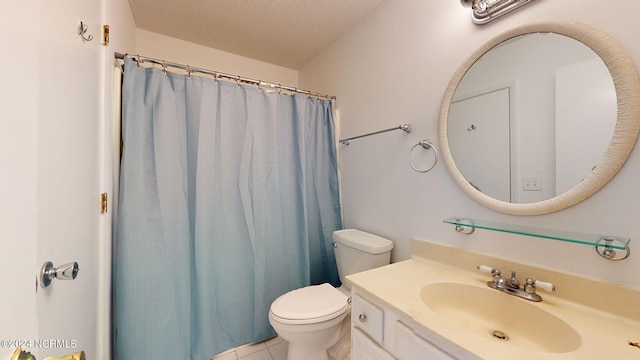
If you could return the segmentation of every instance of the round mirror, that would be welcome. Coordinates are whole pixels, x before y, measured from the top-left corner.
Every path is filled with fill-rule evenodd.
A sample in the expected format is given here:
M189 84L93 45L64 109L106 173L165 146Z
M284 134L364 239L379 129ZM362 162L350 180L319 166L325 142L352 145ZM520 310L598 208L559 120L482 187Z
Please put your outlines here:
M494 38L473 54L455 73L445 94L441 109L439 135L443 161L458 186L473 199L494 210L515 215L534 215L554 212L576 204L592 195L606 184L621 168L632 150L640 129L640 81L633 63L618 43L607 35L587 25L575 23L544 22L518 27Z

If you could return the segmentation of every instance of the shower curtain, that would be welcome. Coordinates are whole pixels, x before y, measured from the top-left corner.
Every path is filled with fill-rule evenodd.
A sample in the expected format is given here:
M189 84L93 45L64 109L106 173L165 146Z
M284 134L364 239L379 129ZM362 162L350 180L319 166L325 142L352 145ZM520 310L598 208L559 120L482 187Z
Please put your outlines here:
M268 322L269 306L275 298L292 289L323 282L339 285L331 239L333 231L341 228L332 102L299 95L286 95L210 78L183 75L140 66L126 58L123 88L123 146L115 266L116 356L117 360L140 359L207 359L228 348L265 339L275 335Z

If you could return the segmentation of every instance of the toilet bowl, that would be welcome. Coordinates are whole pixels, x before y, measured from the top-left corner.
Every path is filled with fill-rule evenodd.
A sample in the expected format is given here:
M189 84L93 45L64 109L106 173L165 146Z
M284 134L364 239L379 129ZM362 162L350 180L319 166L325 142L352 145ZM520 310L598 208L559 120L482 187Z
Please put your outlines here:
M349 321L350 307L347 296L329 284L325 283L320 285L308 286L282 295L273 302L269 314L269 321L279 335L289 342L287 360L328 360L327 349L339 341L342 335L343 321Z
M349 344L350 326L350 306L348 302L350 289L346 285L344 276L390 263L390 252L393 247L392 241L355 229L335 231L333 237L339 276L344 285L337 289L327 283L300 288L281 295L272 303L269 313L269 321L278 335L289 342L287 360L330 360L328 350L335 345L341 349L333 349L332 354L345 358L345 344Z

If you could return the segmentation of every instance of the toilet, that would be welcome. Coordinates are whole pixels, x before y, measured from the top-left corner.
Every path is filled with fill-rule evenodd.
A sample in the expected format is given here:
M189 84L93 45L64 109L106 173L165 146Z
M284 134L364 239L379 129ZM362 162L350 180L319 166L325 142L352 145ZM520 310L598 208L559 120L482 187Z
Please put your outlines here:
M345 346L348 352L348 339L350 327L350 306L348 302L350 295L350 289L346 284L344 276L389 264L393 242L382 237L355 229L346 229L333 232L336 261L339 275L343 285L337 289L327 283L309 286L291 291L280 296L272 303L269 313L269 322L279 336L288 341L288 360L326 360L330 359L328 350L333 347L332 358L339 360L345 357ZM334 345L346 344L339 350Z

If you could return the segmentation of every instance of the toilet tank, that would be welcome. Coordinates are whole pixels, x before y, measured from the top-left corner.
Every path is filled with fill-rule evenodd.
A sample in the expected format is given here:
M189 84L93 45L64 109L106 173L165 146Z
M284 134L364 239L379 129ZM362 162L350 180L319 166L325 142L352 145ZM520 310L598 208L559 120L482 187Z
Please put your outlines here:
M333 232L333 237L335 249L335 254L339 276L343 285L348 287L345 282L345 276L355 273L386 265L390 263L391 250L393 249L393 242L385 238L356 229L345 229Z

